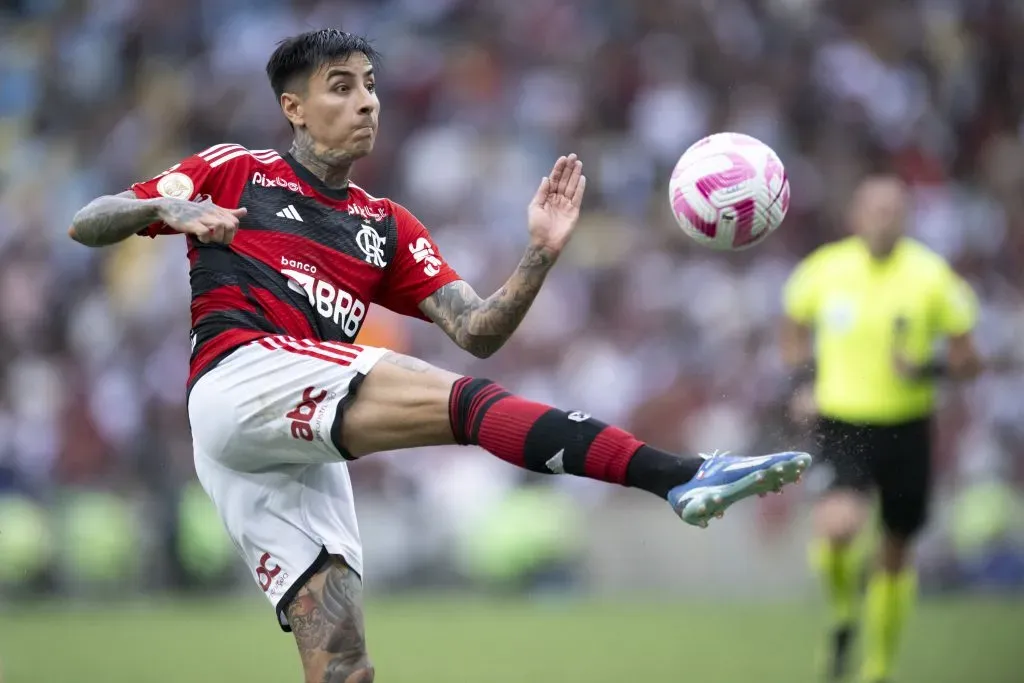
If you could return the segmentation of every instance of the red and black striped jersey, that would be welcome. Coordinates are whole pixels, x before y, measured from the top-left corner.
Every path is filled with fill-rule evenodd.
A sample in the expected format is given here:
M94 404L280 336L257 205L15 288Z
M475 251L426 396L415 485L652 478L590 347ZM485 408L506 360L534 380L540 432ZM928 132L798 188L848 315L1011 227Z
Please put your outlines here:
M234 144L220 144L187 158L156 177L130 186L138 198L170 197L248 210L231 245L205 244L190 235L187 240L191 288L192 351L189 386L238 346L263 336L282 335L317 340L351 342L356 338L371 302L399 313L425 320L418 305L440 287L460 278L441 256L425 227L405 208L389 199L373 197L354 184L343 190L329 188L288 155L271 150L249 150ZM163 223L152 224L138 234L143 235L178 234Z

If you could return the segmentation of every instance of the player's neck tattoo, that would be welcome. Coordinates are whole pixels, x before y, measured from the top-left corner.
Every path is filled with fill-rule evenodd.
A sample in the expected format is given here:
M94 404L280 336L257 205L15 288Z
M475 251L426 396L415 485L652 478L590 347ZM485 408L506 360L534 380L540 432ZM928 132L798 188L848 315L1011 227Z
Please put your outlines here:
M318 151L314 141L305 130L300 128L296 130L290 151L291 156L323 182L328 188L339 189L347 187L353 159L344 153L333 157L329 151Z

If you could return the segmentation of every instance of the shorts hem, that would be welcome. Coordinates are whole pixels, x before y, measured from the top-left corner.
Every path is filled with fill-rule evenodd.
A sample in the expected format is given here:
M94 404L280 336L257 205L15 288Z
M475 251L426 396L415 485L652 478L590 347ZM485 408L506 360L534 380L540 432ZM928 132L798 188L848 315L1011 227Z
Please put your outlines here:
M323 546L318 556L310 565L291 585L278 602L275 609L279 625L284 632L288 633L292 632L291 626L287 623L286 610L299 591L330 559L330 552Z
M345 461L354 461L355 459L349 451L342 445L342 426L344 414L355 398L358 392L360 386L365 379L366 374L360 372L350 381L347 394L339 401L335 409L335 414L330 429L330 437L333 444Z
M369 373L383 357L390 353L389 349L381 347L375 347L372 356L364 350L364 360L360 363L355 376L350 381L346 395L339 401L335 409L335 414L329 430L329 436L332 443L343 459L347 461L352 461L356 459L342 444L342 425L345 412L358 395L359 388Z

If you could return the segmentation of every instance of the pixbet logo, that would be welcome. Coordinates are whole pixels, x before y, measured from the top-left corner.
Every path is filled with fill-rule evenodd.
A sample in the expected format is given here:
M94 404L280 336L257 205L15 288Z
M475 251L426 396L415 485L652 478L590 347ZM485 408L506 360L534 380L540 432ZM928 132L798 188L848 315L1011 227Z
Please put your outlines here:
M409 247L410 252L417 263L424 264L424 273L430 277L437 275L440 271L442 263L436 255L432 245L427 238L420 237L415 244L410 244Z
M317 277L317 266L281 257L281 273L289 279L289 285L298 291L303 291L311 304L321 316L330 320L340 327L348 338L355 338L368 309L364 303L345 290Z
M291 420L290 431L293 438L311 442L316 437L311 423L319 405L328 395L326 390L317 390L312 386L306 388L303 392L301 402L285 415L287 419Z
M351 204L348 208L348 213L351 215L356 215L368 220L383 221L387 215L383 208L371 208L366 206Z
M270 177L261 172L256 171L251 180L252 184L262 187L270 188L277 187L285 188L293 192L304 194L300 185L293 181L289 181L279 177Z

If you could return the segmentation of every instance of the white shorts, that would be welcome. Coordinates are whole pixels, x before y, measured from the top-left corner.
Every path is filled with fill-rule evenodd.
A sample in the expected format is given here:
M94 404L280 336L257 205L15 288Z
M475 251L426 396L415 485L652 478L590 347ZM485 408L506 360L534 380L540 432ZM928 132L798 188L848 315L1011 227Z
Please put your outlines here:
M331 433L337 418L363 378L386 353L387 349L276 336L256 340L234 351L195 383L187 400L197 474L256 581L276 609L282 629L290 631L284 611L301 586L334 554L342 556L351 568L362 576L362 551L348 469Z

